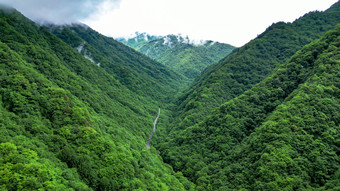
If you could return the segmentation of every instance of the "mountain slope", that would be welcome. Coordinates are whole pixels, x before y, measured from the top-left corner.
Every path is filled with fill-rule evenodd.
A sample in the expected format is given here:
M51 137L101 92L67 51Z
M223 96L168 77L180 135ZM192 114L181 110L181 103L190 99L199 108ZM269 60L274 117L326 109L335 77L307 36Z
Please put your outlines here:
M176 108L179 124L175 125L182 129L202 120L211 111L223 103L241 94L248 89L265 78L276 66L283 63L298 50L315 39L320 38L323 33L334 28L335 24L340 23L340 11L338 2L325 12L311 12L291 23L276 23L269 27L266 31L244 46L235 50L222 61L207 68L195 82L189 90L178 99L177 104L180 107Z
M182 84L186 84L185 79L184 78L163 65L136 51L118 42L111 38L102 35L85 25L77 24L63 26L47 25L50 31L81 53L87 58L112 75L132 91L144 96L151 97L155 99L164 101L170 95L172 96L181 89Z
M182 131L173 132L172 139L159 145L165 160L175 168L197 184L197 190L225 190L232 189L239 190L243 189L256 190L334 190L339 189L340 160L339 156L340 106L340 26L338 25L335 30L327 33L320 40L316 40L299 51L284 64L279 67L267 78L240 96L225 103L209 115L203 122Z
M120 190L124 189L179 190L190 189L191 185L179 172L175 174L170 166L163 163L161 158L154 149L146 149L145 144L149 133L152 128L152 122L157 111L159 103L164 97L154 96L147 92L134 92L134 86L126 84L123 76L117 77L112 73L104 68L93 63L73 48L49 32L45 27L41 27L26 18L16 11L8 8L0 8L0 15L0 126L0 189L9 190ZM139 79L160 88L161 92L177 92L171 86L172 74L166 74L167 68L162 71L139 70L145 73ZM162 70L164 67L140 54L131 54L133 60L148 67ZM128 58L130 54L121 52L117 55ZM107 68L116 63L106 62ZM151 62L145 64L144 60ZM161 84L156 84L158 79Z
M210 41L202 41L198 42L192 41L187 37L185 37L178 35L169 35L162 37L158 37L152 36L142 33L133 38L129 39L117 39L122 42L134 48L144 54L169 67L182 74L191 80L195 78L208 66L212 64L217 62L229 54L235 47L228 44Z
M146 34L148 33L143 33L135 32L134 37L120 38L116 38L117 41L121 42L130 47L136 50L138 50L145 45L151 41L160 39L163 37L161 36L157 36Z

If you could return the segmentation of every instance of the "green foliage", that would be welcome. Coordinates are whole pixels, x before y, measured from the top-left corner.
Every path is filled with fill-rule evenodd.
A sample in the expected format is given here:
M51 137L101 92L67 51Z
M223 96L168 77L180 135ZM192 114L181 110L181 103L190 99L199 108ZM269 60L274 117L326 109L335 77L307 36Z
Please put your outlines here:
M185 78L179 75L163 65L128 47L118 42L111 38L102 35L85 25L75 24L67 26L60 26L50 25L46 26L50 31L71 46L76 49L87 58L113 76L123 85L125 86L135 93L145 97L146 96L165 102L167 97L174 94L186 84Z
M116 40L123 43L128 46L136 50L138 50L142 47L147 44L151 41L157 40L162 38L162 36L158 36L150 35L146 33L143 33L135 32L136 37L126 38L117 38Z
M182 76L153 60L109 38L103 36L84 25L56 26L38 26L15 10L4 8L0 10L0 190L301 190L339 190L340 181L339 135L340 127L340 26L324 35L321 39L311 42L339 22L339 2L324 13L315 12L307 14L293 23L278 23L273 25L264 33L220 62L206 69L203 74L185 94L178 99L175 106L170 102L187 82ZM200 57L202 49L196 53L188 48L181 52L181 46L190 46L183 44L171 51L182 65L181 70L193 70L191 66L186 69L186 62ZM157 148L147 149L145 144L152 127L152 122L160 105L162 110L155 137L158 142ZM219 45L211 51L219 52ZM165 39L155 37L154 42ZM164 52L169 53L168 45ZM187 73L188 77L197 74ZM168 117L175 113L175 118Z
M328 32L319 40L313 42L299 51L284 64L278 67L272 74L255 86L238 97L230 100L215 110L203 121L182 131L172 131L168 142L159 143L159 147L165 161L173 166L175 170L180 171L197 185L197 190L309 190L317 189L328 190L339 188L339 182L338 175L340 166L339 149L340 113L340 25L334 31Z
M198 77L203 70L208 66L219 61L230 53L235 47L228 44L221 43L210 41L203 42L199 44L195 44L186 37L171 35L163 37L158 37L150 36L144 33L142 33L133 38L126 40L121 38L120 41L129 46L165 65L177 72L184 75L191 81Z
M318 38L327 31L333 29L335 25L340 22L340 12L335 5L333 9L325 12L311 12L291 23L286 23L280 22L272 25L266 31L244 46L235 50L229 55L218 63L210 66L201 75L193 84L177 101L178 106L176 115L178 120L177 124L175 124L175 128L183 129L194 124L199 122L218 106L227 101L240 95L254 85L262 80L274 70L279 65L283 63L297 51L307 44Z
M165 101L165 96L157 95L158 90L162 93L176 92L173 82L177 80L178 75L165 68L161 65L128 48L135 62L145 66L145 70L140 66L138 79L151 86L149 90L154 92L135 91L136 85L123 84L124 78L119 77L102 67L98 67L73 48L49 32L45 27L41 27L30 21L15 10L1 8L0 14L0 81L0 190L7 190L161 190L182 190L191 188L192 184L180 174L174 172L170 166L164 163L154 148L147 150L145 144L149 133L152 128L153 115L156 111L161 101ZM64 35L76 43L81 37ZM123 63L107 62L107 68L111 65L118 65ZM119 54L128 58L128 53L120 52Z
M1 154L0 163L0 173L1 171L0 184L8 190L36 190L40 189L53 190L72 190L67 188L64 184L67 184L67 182L62 176L62 172L60 169L56 168L46 161L39 162L39 158L36 152L22 147L17 147L16 145L6 142L8 143L0 143L0 156Z

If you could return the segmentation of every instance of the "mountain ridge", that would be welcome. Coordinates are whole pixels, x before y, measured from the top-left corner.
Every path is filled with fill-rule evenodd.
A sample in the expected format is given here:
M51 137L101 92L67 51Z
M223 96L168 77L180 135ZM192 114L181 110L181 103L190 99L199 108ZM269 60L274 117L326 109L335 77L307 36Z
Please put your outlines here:
M214 110L209 116L199 123L180 131L173 131L169 141L160 143L159 148L165 161L171 164L175 169L181 172L197 185L196 190L241 189L259 190L302 189L313 189L325 187L324 189L338 188L339 158L336 154L339 147L335 146L338 135L340 120L338 112L340 108L339 85L339 47L340 25L333 31L328 32L320 39L314 41L300 50L285 63L281 65L267 78L236 98L230 100ZM318 160L313 157L313 152L318 152L315 156ZM321 152L322 148L326 149L325 153Z
M324 12L311 12L291 23L276 22L256 38L203 70L184 93L180 93L191 80L172 69L113 39L105 36L82 24L74 24L61 26L36 24L17 11L0 7L0 190L186 190L340 190L340 166L339 147L340 133L340 1ZM162 47L179 60L191 60L184 56L207 61L201 54L184 48L198 48L187 39L173 35L160 38L142 33L140 47L158 54L152 47ZM219 43L200 42L211 47ZM152 136L152 144L148 148Z
M126 39L122 38L117 40L131 47L163 64L184 75L191 81L195 78L208 66L219 61L231 52L235 47L228 44L218 42L209 40L193 40L186 36L180 35L152 36L145 33L136 33L137 36L132 38Z
M100 67L104 68L108 72L113 75L118 79L123 79L119 81L130 89L136 92L142 89L140 92L146 93L150 96L154 96L163 97L163 101L170 95L174 94L181 89L182 84L186 84L186 79L172 70L142 54L118 42L111 38L102 35L88 27L83 27L87 25L72 24L74 25L57 26L53 25L47 25L46 27L54 34L76 49L83 47L81 51L84 56L89 56L85 54L92 54L92 58L95 63L100 63ZM154 92L149 88L157 87L162 92ZM175 89L176 91L169 92L170 89ZM123 54L127 54L129 56L121 55ZM117 63L114 65L109 63ZM167 88L167 86L171 86L171 88ZM160 86L157 84L164 84Z
M177 100L178 109L176 109L181 122L179 128L192 125L198 120L208 115L210 111L227 101L241 94L246 90L250 88L255 84L259 82L277 66L283 63L297 51L305 45L320 37L325 32L332 29L336 24L340 22L340 12L338 8L339 1L329 9L323 12L311 12L306 14L292 23L279 22L272 25L265 31L257 37L242 47L235 50L221 61L206 68L202 73L183 94Z
M40 189L53 190L112 190L131 189L186 190L191 188L192 184L180 174L174 172L170 166L164 163L153 147L148 150L145 145L149 133L152 128L153 115L164 97L159 97L156 90L152 90L156 95L152 95L147 92L137 92L130 86L123 84L123 76L118 77L106 70L104 61L99 67L61 39L49 32L48 28L39 26L13 9L0 9L0 69L0 168L0 189L9 190L36 190ZM132 53L135 59L141 64L160 69L165 67L139 53ZM151 77L159 79L165 78L176 80L160 72L145 72L145 76L139 76L140 80L148 81ZM162 85L167 91L176 92L171 86L171 81ZM116 45L129 51L135 51L117 42ZM105 63L109 66L122 64L117 61ZM123 52L118 52L122 60L128 56ZM97 62L94 52L92 52L93 60ZM149 70L141 68L141 72ZM68 35L71 39L76 36Z

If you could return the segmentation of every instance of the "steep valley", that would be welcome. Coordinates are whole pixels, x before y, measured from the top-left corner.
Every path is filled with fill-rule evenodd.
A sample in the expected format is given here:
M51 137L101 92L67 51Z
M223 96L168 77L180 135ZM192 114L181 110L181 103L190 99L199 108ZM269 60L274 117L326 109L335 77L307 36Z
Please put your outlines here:
M122 43L99 33L84 24L57 25L53 24L38 25L13 8L0 7L0 190L212 190L340 190L340 1L322 13L318 11L308 13L291 23L278 22L272 25L256 38L239 48L211 41L205 41L201 47L190 43L189 39L177 35L157 36L141 34Z

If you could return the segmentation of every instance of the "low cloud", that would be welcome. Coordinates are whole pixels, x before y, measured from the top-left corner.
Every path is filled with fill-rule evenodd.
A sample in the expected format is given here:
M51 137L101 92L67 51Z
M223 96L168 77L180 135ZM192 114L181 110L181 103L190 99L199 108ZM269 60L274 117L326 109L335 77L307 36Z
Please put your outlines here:
M49 22L57 24L68 24L80 21L89 17L97 12L101 7L109 2L112 5L116 5L109 7L112 9L119 8L121 0L57 0L59 1L50 0L0 0L0 3L6 5L10 6L16 9L31 19L38 22Z

